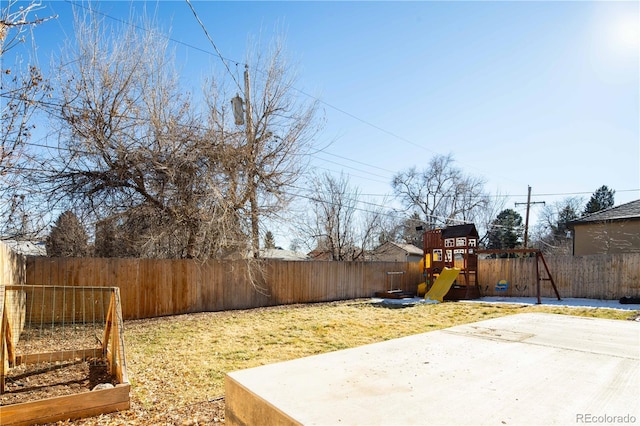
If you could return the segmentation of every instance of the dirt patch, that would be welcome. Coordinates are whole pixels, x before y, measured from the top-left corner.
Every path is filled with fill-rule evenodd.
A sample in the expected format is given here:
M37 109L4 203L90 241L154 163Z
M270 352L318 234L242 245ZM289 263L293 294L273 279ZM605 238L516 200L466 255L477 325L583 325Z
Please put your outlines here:
M34 401L47 398L76 394L89 391L99 384L104 383L115 385L117 380L109 373L107 363L101 360L92 359L90 360L76 360L51 363L45 362L30 364L24 364L10 369L5 379L5 393L0 396L0 405L8 405Z

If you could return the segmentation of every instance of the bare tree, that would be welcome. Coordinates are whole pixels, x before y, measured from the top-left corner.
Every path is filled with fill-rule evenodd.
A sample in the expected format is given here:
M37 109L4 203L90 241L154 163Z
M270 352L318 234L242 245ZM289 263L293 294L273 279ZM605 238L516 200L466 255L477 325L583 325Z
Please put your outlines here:
M382 231L378 237L378 246L388 242L411 244L421 248L423 244L424 221L418 212L414 212L407 216L403 216L399 214L386 214L382 219L381 227Z
M181 91L166 43L148 26L142 33L130 27L118 29L118 38L110 37L98 23L91 19L78 22L76 43L67 49L67 56L61 60L59 79L62 110L61 157L50 178L57 193L70 195L75 203L91 211L99 224L96 244L101 255L122 249L120 255L201 258L235 255L242 256L259 244L259 222L283 210L290 196L286 189L300 177L304 155L314 133L315 105L298 104L291 91L293 80L288 79L280 48L272 53L263 73L256 70L251 92L246 113L248 125L245 129L235 123L229 98L214 79L208 85L206 114L200 115L189 96ZM99 241L102 235L120 238L123 242L116 246Z
M26 40L25 34L30 27L40 24L50 19L55 18L55 16L51 16L43 18L31 17L38 11L44 9L41 2L33 1L29 3L25 6L16 0L9 0L3 4L0 10L0 56L2 56L9 50Z
M342 173L338 179L327 173L316 177L312 180L312 189L309 198L313 207L305 232L307 241L311 240L315 245L315 249L330 260L344 261L365 260L366 253L378 243L384 211L381 207L375 208L368 204L366 208L358 207L361 203L359 190L349 184L348 178Z
M235 204L248 216L252 250L255 257L259 254L260 221L276 218L287 206L293 195L291 189L299 179L306 164L305 157L322 122L317 119L318 101L301 102L294 87L296 79L284 55L284 46L282 40L275 40L267 49L256 44L255 51L249 53L244 78L244 95L244 116L238 121L234 116L234 123L230 123L229 98L218 92L220 86L212 84L208 94L211 127L228 137L228 161L224 168L229 176L229 188Z
M19 6L17 1L11 0L4 4L0 12L0 86L0 120L1 124L0 129L0 216L4 218L0 227L0 233L15 238L27 237L26 233L35 232L34 226L29 226L30 218L26 216L25 204L30 192L28 185L24 184L24 178L30 174L33 168L32 159L27 150L27 143L35 126L32 122L32 117L40 102L50 93L51 89L38 67L21 63L20 56L16 56L14 64L8 58L7 52L25 41L28 30L54 17L40 18L30 16L43 8L40 3L34 2Z
M543 207L542 211L535 229L533 241L533 246L542 250L543 252L551 254L571 254L572 250L572 241L568 222L577 219L584 203L582 197L570 197L563 200Z
M454 161L452 155L444 156L439 155L431 159L428 167L421 171L413 167L395 175L392 181L392 187L395 194L408 210L419 210L423 216L428 228L460 222L472 222L482 209L486 208L489 203L489 198L484 189L484 183L482 179L466 175L459 169L454 166Z
M111 222L110 227L121 228L117 235L134 235L138 242L129 240L126 244L137 246L135 252L141 256L162 257L204 258L242 249L245 238L239 224L237 207L229 203L224 192L228 179L220 165L226 151L224 135L215 129L203 127L204 120L194 112L189 96L181 93L173 66L173 58L167 51L166 38L158 36L149 25L141 32L132 27L117 28L118 37L109 36L106 29L90 17L76 22L76 42L65 50L59 70L58 79L61 110L60 156L49 175L53 193L66 197L99 220Z

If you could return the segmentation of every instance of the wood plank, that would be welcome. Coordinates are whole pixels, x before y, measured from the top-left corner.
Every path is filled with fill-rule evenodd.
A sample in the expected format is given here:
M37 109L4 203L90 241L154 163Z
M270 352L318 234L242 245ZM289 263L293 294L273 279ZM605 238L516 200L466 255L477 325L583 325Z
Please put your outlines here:
M122 411L130 409L130 384L120 384L113 388L86 392L78 394L51 398L25 403L0 406L0 416L3 426L13 426L55 422L60 420L84 418L116 411Z
M6 320L6 313L4 307L4 299L5 291L4 287L0 287L0 394L3 394L5 389L5 373L8 369L8 365L6 351L7 351L6 346L5 328L7 327Z
M124 327L122 315L119 288L114 288L115 302L116 300L114 313L115 317L114 320L118 330L117 336L119 344L118 345L118 349L116 369L116 376L120 384L121 383L129 383L126 365L126 360L124 344Z
M6 305L2 315L2 329L4 336L4 341L6 353L6 357L5 359L8 363L11 366L15 364L16 353L14 344L14 340L12 328L12 324L9 322L9 318L8 311Z
M21 354L16 356L15 365L30 364L45 362L56 362L80 359L99 358L103 356L103 351L99 346L94 348L87 348L83 349L49 352L26 354Z
M119 347L120 340L119 329L117 319L114 319L115 313L115 309L113 309L109 318L111 325L111 332L110 341L111 351L111 355L108 359L111 374L115 376L122 377L118 375L119 370L118 367L119 361L118 359L120 354ZM114 298L112 294L112 302Z
M111 336L111 330L113 326L113 312L115 308L114 306L115 302L115 298L113 294L111 294L108 311L106 317L106 322L103 335L102 346L103 351L106 352L108 347Z

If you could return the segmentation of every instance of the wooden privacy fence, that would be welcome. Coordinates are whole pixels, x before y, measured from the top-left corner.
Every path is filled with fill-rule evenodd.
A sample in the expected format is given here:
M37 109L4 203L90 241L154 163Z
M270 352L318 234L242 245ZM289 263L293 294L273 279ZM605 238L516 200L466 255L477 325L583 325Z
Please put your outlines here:
M621 254L577 256L550 256L545 258L555 283L562 298L572 297L614 300L626 296L640 296L640 254L636 253ZM536 257L527 258L481 259L478 263L478 278L483 296L536 297ZM547 281L541 281L541 297L556 297L551 284ZM546 271L542 270L541 276L546 276Z
M386 262L268 261L261 262L259 270L263 271L257 289L249 282L247 264L242 261L213 261L201 262L190 260L94 258L57 258L31 257L27 259L26 284L33 285L94 286L112 286L120 288L123 315L124 319L146 318L185 313L242 309L274 305L341 300L364 297L372 297L376 291L385 290L387 272L404 272L402 279L396 280L393 287L413 293L422 279L422 263Z
M66 258L29 257L26 262L26 273L21 272L19 257L10 261L16 267L6 268L2 263L9 257L5 255L0 262L3 271L14 268L17 272L9 273L15 284L50 285L120 287L124 319L144 318L184 313L238 309L285 304L328 301L373 296L376 291L386 290L386 272L404 271L403 279L394 284L404 291L415 292L417 284L423 281L422 263L363 262L264 261L264 292L258 291L248 282L246 264L240 261L232 262L211 261L203 263L187 260ZM624 296L640 296L640 254L628 254L550 257L545 258L561 296L616 300ZM515 296L536 297L536 258L514 258L510 259L480 259L478 263L478 280L483 296ZM550 282L542 281L540 294L544 297L555 297Z

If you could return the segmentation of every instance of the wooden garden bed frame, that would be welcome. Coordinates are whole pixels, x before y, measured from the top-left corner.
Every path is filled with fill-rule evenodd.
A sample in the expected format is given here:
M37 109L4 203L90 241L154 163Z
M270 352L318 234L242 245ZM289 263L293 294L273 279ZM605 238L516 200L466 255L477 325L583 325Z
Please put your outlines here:
M35 363L43 359L58 361L74 360L80 358L85 360L99 352L106 359L111 373L116 379L117 383L114 388L98 390L22 403L0 406L0 424L5 425L27 425L35 423L55 422L59 420L83 418L116 411L122 411L130 408L130 386L127 375L124 347L122 314L119 289L115 287L73 287L77 290L110 291L109 306L106 317L102 342L101 346L90 348L81 348L77 350L32 354L16 355L17 339L12 334L12 319L8 312L6 293L10 291L27 291L36 289L63 288L59 286L36 286L10 285L0 287L0 392L4 394L6 366L13 367L23 364Z

